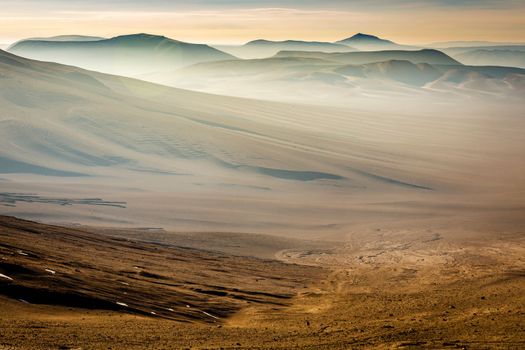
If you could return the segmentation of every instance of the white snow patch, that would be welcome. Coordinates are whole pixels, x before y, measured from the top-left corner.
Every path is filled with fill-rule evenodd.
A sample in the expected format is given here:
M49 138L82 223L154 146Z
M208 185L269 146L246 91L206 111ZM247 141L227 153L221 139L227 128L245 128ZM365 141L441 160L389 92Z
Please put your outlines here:
M3 279L12 280L10 281L14 280L10 277L6 275L0 273L0 278L5 278Z
M215 319L219 319L219 318L213 315L210 315L212 314L206 312L202 310L200 310L202 313L206 315Z

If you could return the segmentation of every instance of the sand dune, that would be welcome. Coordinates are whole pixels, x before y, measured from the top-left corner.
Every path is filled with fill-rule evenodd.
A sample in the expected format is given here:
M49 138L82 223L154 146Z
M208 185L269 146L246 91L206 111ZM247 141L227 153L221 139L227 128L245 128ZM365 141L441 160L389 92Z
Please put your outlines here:
M411 99L410 105L395 96L379 101L372 98L350 100L347 108L339 108L266 102L190 92L55 64L32 61L2 52L0 58L0 104L0 156L2 160L0 191L8 199L1 212L51 222L77 222L97 225L155 227L204 231L244 231L306 236L337 234L364 220L396 220L402 212L417 218L429 215L453 215L458 209L443 208L442 204L457 201L460 209L470 213L522 207L523 175L523 104L518 100L484 101L475 97L463 105L452 99ZM77 203L89 198L125 204L125 208ZM25 200L29 194L46 200Z

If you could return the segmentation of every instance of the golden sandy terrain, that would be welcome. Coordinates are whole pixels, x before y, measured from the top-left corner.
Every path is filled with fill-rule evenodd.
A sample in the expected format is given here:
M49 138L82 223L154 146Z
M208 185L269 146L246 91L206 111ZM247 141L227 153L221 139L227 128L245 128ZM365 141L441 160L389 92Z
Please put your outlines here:
M172 243L155 244L100 235L94 232L49 226L1 216L1 294L0 313L1 349L285 349L411 348L520 349L525 345L525 240L521 231L496 231L483 234L476 230L448 231L435 225L429 230L380 229L355 235L329 247L307 241L308 248L275 250L277 261L178 247L175 242L189 243L191 234L172 234ZM275 246L269 247L266 252L287 245L275 238ZM245 255L249 255L249 245L245 245Z

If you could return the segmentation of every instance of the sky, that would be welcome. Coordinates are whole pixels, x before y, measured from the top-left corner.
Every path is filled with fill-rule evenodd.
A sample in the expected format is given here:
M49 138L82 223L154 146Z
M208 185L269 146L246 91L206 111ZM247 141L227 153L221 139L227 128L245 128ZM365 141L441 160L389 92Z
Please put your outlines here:
M71 34L92 35L110 37L124 34L145 33L164 35L182 41L219 44L235 44L261 38L272 40L296 39L305 40L332 41L340 40L359 32L373 34L402 43L417 44L441 41L476 40L511 42L525 42L525 0L316 0L293 1L289 0L147 0L0 0L0 43L7 44L23 38Z

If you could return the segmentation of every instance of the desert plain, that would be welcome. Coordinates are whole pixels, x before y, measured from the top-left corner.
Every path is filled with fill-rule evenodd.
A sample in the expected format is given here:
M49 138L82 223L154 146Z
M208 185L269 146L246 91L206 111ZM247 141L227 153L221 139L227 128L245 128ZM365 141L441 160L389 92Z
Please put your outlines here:
M354 56L301 53L282 53L268 60L236 60L195 66L172 75L162 71L147 76L130 74L127 65L119 76L57 63L37 61L0 50L0 350L23 349L523 349L525 345L525 111L522 99L524 72L519 68L465 66L435 49L401 54L430 62L399 62L399 52L381 51L380 56L397 55L385 63L347 66L345 62L326 61ZM169 39L137 34L92 46L116 45L125 40L172 45ZM172 86L191 76L200 88L191 91ZM225 76L199 75L218 68ZM269 76L258 74L261 64Z

